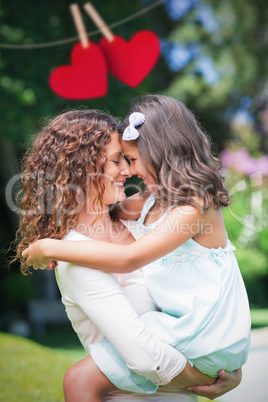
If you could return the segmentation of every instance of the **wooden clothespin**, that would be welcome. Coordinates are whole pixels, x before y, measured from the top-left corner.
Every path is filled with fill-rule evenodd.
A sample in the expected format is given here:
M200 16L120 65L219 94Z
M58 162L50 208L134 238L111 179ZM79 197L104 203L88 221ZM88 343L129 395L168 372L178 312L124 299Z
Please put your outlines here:
M84 3L84 8L89 15L105 37L106 37L109 42L111 42L114 40L114 36L110 29L108 27L98 13L91 3L86 3L85 5Z
M87 48L91 45L90 44L88 37L83 21L79 8L78 4L75 3L70 5L70 9L73 17L76 28L83 48Z

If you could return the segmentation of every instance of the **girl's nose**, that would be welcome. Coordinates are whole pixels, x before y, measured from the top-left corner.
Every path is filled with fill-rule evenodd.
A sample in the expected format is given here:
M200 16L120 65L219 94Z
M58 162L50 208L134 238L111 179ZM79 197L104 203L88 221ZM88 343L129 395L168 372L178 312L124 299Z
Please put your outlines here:
M134 164L132 164L128 167L130 168L131 175L137 175L136 168L135 170Z
M124 160L123 162L122 160L122 165L121 172L120 172L122 176L131 177L132 175L131 170L130 172L130 167L126 160Z

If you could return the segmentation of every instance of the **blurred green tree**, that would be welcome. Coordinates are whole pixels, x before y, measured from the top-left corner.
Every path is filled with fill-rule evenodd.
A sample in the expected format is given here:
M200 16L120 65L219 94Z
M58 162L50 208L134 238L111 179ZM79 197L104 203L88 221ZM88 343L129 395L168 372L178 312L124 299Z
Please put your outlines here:
M1 161L0 176L0 201L1 205L0 246L4 245L13 239L18 218L8 207L5 198L5 189L8 181L18 170L17 162L26 149L28 140L38 129L44 118L51 117L67 109L74 108L94 108L107 110L117 116L124 116L132 99L143 93L152 92L161 92L182 100L195 112L202 124L212 136L220 151L232 134L230 123L234 115L241 109L254 115L267 100L267 9L265 0L201 0L167 0L162 4L135 19L114 28L113 32L129 40L134 33L143 29L150 29L158 34L162 42L162 56L153 70L140 86L134 89L128 87L110 75L108 93L105 97L81 102L62 99L55 95L48 86L48 79L50 72L54 67L69 63L71 49L78 40L58 46L24 49L10 49L0 46L0 92L1 100L0 117L1 121L0 142ZM51 0L29 0L22 2L15 0L2 0L0 11L0 43L29 45L39 43L51 42L78 36L68 7L74 1L58 2ZM116 22L138 11L149 4L153 4L157 0L107 1L94 0L93 4L108 24ZM88 31L95 31L95 26L83 10L82 14ZM2 254L1 260L0 283L4 283L3 278L6 273L6 264ZM0 290L0 306L4 310L5 304ZM102 35L98 34L90 38L97 43ZM82 10L84 1L77 0ZM266 143L264 138L261 147Z
M217 0L204 0L201 2L197 2L197 6L181 20L176 25L169 37L169 42L176 44L173 50L177 48L178 58L180 49L184 50L184 56L181 63L170 63L174 70L178 70L165 93L185 102L197 115L221 150L230 134L230 123L237 110L244 109L248 110L250 106L254 105L248 112L253 113L257 111L260 102L268 101L267 81L268 61L266 56L268 51L267 32L268 11L265 0ZM180 68L186 58L189 62ZM166 56L170 58L170 52Z
M27 147L28 139L37 132L39 128L48 117L52 117L67 109L78 108L90 108L106 110L117 116L123 116L126 112L132 99L142 93L158 91L163 91L169 81L170 71L168 66L163 58L158 61L157 66L137 88L131 88L109 75L108 95L102 98L83 101L70 101L59 97L52 92L48 84L48 79L51 69L64 64L70 64L70 52L75 43L79 42L69 7L74 1L58 2L52 0L42 1L29 0L22 2L15 0L1 1L0 16L0 43L14 45L27 45L52 42L69 38L75 38L72 42L54 46L25 49L0 47L0 95L1 99L0 118L1 122L0 139L0 184L0 200L1 206L0 241L1 249L10 243L14 238L16 228L18 224L18 216L9 209L5 197L5 189L8 182L19 170L19 161ZM137 32L144 29L150 29L162 36L170 32L176 22L170 21L169 14L163 11L163 6L159 6L132 20L113 29L114 33L128 40ZM139 11L143 7L148 6L148 2L136 0L130 2L109 0L105 1L93 1L94 5L107 24L114 23ZM11 303L6 300L7 293L2 291L1 287L5 287L5 277L7 273L7 254L2 253L0 257L0 316ZM78 2L88 32L96 31L95 26L83 9L84 0ZM97 43L101 38L101 33L89 38ZM15 266L10 268L15 271L19 268Z

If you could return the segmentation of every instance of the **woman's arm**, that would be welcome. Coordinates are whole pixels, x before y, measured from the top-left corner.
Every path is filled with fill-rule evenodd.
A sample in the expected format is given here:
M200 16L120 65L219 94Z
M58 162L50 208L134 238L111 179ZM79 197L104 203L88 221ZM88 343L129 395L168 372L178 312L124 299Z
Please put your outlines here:
M149 379L154 383L159 385L168 383L171 379L181 372L181 380L185 385L202 384L212 384L214 380L192 368L189 364L186 364L186 359L180 352L161 341L145 326L130 303L114 275L100 271L87 269L69 264L65 270L61 272L63 262L59 263L58 274L57 274L60 287L65 298L72 303L77 304L86 315L98 328L111 343L126 363L129 368Z
M45 269L51 260L56 260L70 262L80 265L117 273L131 272L142 267L167 254L175 249L192 237L197 233L202 221L202 211L198 208L188 206L174 208L163 221L150 232L143 236L135 242L129 245L123 245L97 241L85 241L73 242L49 239L38 240L26 249L23 253L23 257L27 258L27 264L32 266L36 269L41 268Z

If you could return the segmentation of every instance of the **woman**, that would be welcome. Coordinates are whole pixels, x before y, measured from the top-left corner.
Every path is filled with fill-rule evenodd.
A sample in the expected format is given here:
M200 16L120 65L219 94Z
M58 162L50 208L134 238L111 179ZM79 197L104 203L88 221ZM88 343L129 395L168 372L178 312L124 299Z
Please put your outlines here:
M18 248L18 257L29 244L38 239L47 237L67 240L96 239L123 244L129 244L135 240L123 222L110 218L109 205L125 199L123 183L130 174L129 168L122 154L116 123L110 116L93 111L72 111L59 116L46 126L37 137L30 152L26 155L23 194L20 208L24 211L18 233L20 237ZM139 326L135 325L139 319L138 315L150 310L156 309L145 287L141 272L118 276L100 271L91 270L60 262L56 274L57 280L68 315L86 351L90 344L106 337L117 349L130 368L149 379L143 386L156 390L155 384L164 385L177 375L176 383L160 388L154 395L146 395L146 399L156 400L158 394L160 399L190 401L195 399L194 395L175 386L181 380L185 385L210 384L210 379L191 367L179 352L160 341L140 322ZM76 376L80 369L84 374L93 361L88 357L76 365L76 369L69 372L65 378L64 387L66 400L91 400L90 390L81 394L84 384L77 383L77 379L85 380L86 376ZM136 398L142 400L143 394L136 396L116 390L113 395L107 396L104 400ZM69 384L74 372L76 389ZM27 274L27 264L22 261L22 272ZM134 309L130 304L126 296L132 301ZM230 389L230 381L225 389ZM218 388L218 395L223 391Z

